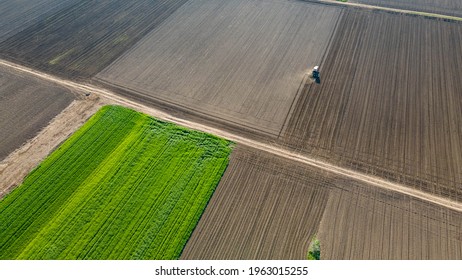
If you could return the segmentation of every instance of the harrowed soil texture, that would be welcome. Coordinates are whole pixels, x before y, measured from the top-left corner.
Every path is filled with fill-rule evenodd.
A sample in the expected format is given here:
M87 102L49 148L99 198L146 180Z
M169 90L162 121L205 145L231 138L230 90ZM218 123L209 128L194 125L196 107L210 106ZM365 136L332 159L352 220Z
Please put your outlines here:
M5 67L0 66L0 129L1 133L0 142L0 160L2 160L28 140L32 138L74 100L75 96L70 90L18 72L12 71Z
M409 187L457 201L462 201L462 81L459 77L462 61L462 24L406 15L400 15L376 11L372 12L346 8L330 48L321 65L321 84L309 84L305 86L281 137L288 147L348 168L401 183Z
M106 1L84 0L73 3L56 12L52 15L44 18L0 43L0 52L2 57L68 78L89 78L103 69L119 56L131 47L145 35L158 26L188 0L175 0L171 1L155 0L146 0L130 1L120 0Z

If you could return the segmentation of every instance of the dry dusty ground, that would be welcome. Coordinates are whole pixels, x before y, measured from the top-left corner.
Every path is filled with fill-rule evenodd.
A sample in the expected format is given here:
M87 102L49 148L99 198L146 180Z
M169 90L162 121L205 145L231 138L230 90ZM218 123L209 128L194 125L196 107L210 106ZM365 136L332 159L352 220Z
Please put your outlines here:
M355 9L346 9L328 54L321 65L321 84L311 84L306 86L287 124L284 136L288 146L342 166L395 181L426 192L462 202L462 121L462 81L459 77L462 61L462 24L380 12L365 12Z
M8 67L0 66L0 160L4 159L7 155L19 147L29 139L34 137L41 129L47 125L50 120L70 104L76 96L67 88L44 81L33 76L12 70Z
M0 2L0 42L20 31L28 27L35 24L43 18L45 18L65 7L69 6L77 0L5 0Z
M135 91L140 95L184 107L212 117L267 133L278 135L297 93L307 68L319 63L332 35L342 9L330 6L289 1L255 0L199 0L188 2L167 19L162 26L154 30L132 49L96 76L99 80L126 89Z
M268 154L240 146L233 151L230 163L199 223L187 244L182 255L182 259L305 259L311 238L316 232L328 198L329 186L322 176L322 172L278 158Z

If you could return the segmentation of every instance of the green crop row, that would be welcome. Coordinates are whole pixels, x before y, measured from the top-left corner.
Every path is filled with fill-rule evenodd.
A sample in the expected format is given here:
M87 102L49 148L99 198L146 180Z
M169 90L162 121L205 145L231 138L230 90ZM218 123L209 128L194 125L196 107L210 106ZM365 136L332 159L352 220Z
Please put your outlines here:
M175 259L179 257L227 166L231 147L231 142L207 134L182 128L172 124L159 121L146 115L118 106L105 106L83 126L28 175L22 184L0 202L0 259Z

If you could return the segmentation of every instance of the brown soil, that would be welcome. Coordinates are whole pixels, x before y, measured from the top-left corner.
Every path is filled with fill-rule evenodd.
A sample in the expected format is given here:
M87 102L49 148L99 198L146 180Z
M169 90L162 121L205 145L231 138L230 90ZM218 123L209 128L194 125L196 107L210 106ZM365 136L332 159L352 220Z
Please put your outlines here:
M317 237L321 240L322 250L321 259L395 259L462 259L462 212L458 212L404 195L394 192L372 187L355 181L339 178L334 181L335 188L332 188Z
M24 29L37 23L42 19L50 16L62 9L71 5L76 0L36 0L32 1L28 0L16 0L12 1L0 1L0 42L7 38Z
M263 151L284 158L293 162L318 169L347 178L360 181L373 186L398 192L407 195L418 198L425 201L450 208L456 211L462 211L462 203L415 189L413 189L405 185L394 183L382 178L365 174L354 170L308 156L304 153L294 152L268 141L256 140L250 132L244 133L241 129L235 133L229 131L229 127L222 128L218 128L214 122L212 125L202 119L191 119L190 115L178 115L176 111L169 107L164 111L122 97L108 90L96 87L92 85L87 85L66 80L27 68L23 66L0 60L0 64L25 73L34 75L42 79L53 82L83 93L92 92L92 95L96 95L103 99L105 104L117 104L125 106L153 116L160 119L193 129L216 135L255 149Z
M462 259L462 211L457 211L400 193L376 187L365 182L347 178L301 165L264 152L238 146L232 155L230 164L182 254L182 259L306 259L309 244L312 236L316 234L321 243L321 259Z
M0 198L10 191L14 187L22 183L24 177L75 131L93 114L104 104L96 98L92 98L85 100L75 100L49 123L39 134L32 139L28 141L21 147L12 153L0 163Z
M462 90L462 80L457 78L462 62L461 52L462 24L453 23L403 15L396 15L383 12L366 12L354 9L346 9L325 60L321 64L321 84L311 84L306 87L295 107L294 112L287 123L284 139L288 147L346 168L397 182L428 193L458 201L462 201L462 119L462 105L460 97Z
M50 72L60 76L75 78L89 78L103 69L147 34L158 26L188 0L139 0L135 1L117 0L109 1L75 1L70 5L46 17L15 34L0 43L0 57L6 58Z
M251 147L237 146L226 172L183 253L183 259L305 259L311 236L317 232L320 240L324 259L462 259L462 188L462 148L460 140L462 136L462 104L458 95L462 90L462 82L457 77L462 60L459 42L462 38L462 25L435 20L380 12L366 12L354 9L345 9L346 13L341 20L330 49L321 65L321 84L307 84L295 102L281 139L285 147L272 145L269 141L256 141L249 132L231 133L228 127L178 114L177 108L166 103L164 111L143 105L150 102L133 102L106 90L36 73L40 77L78 91L90 91L106 100L81 100L73 102L67 115L60 116L40 134L5 160L0 168L0 182L6 182L0 189L4 192L20 183L24 176L104 103L121 104L175 123L221 136ZM218 105L217 112L207 112L213 117L222 111ZM125 88L131 97L140 95ZM263 104L256 101L255 105L267 110ZM130 52L115 65L131 56ZM175 104L188 110L186 104ZM146 94L147 99L157 99Z
M13 70L9 67L0 64L0 161L13 151L18 148L29 139L33 138L39 131L49 123L51 119L69 105L76 96L69 89L27 74Z
M133 48L96 76L98 80L123 89L131 96L140 96L179 106L195 112L236 125L273 136L278 135L295 99L308 65L315 65L320 61L333 33L342 9L337 7L288 1L237 0L230 1L213 0L188 1L159 28L149 34Z
M312 235L316 233L328 196L329 188L328 184L323 177L323 173L266 153L239 146L233 152L230 164L193 234L186 246L182 255L181 259L306 259Z

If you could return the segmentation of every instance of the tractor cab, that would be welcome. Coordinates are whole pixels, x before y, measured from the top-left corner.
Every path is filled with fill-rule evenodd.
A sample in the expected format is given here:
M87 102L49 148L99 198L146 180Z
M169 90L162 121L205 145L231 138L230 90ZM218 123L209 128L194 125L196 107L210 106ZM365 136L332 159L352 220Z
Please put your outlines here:
M313 79L314 79L316 83L320 84L320 77L319 66L315 66L312 71L312 74L311 75Z
M314 79L318 79L320 76L319 70L319 66L315 66L312 71L312 76Z

